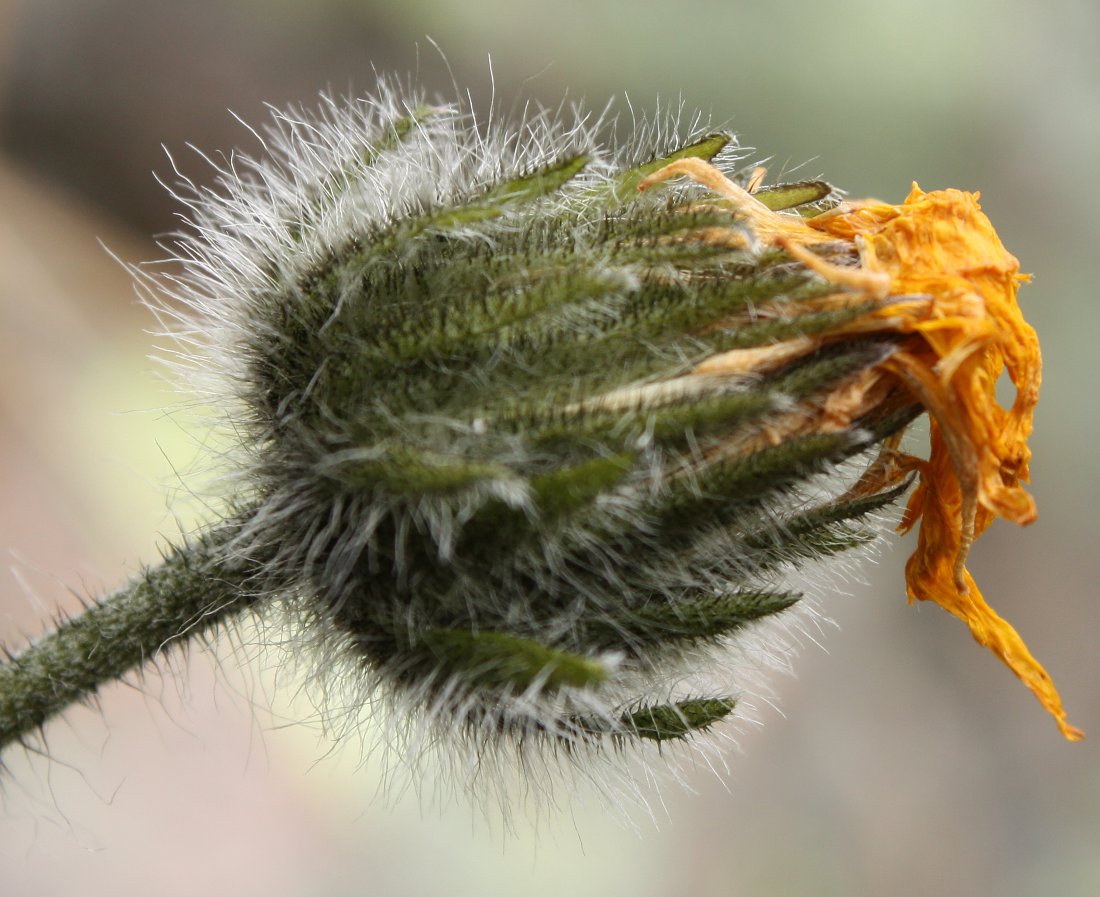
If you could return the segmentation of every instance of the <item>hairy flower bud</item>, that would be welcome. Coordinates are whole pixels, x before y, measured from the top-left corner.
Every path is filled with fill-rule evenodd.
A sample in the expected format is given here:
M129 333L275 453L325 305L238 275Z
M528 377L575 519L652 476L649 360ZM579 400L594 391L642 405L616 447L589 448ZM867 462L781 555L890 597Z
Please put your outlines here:
M476 126L466 108L431 105L383 86L377 99L326 104L320 113L276 112L261 159L233 156L212 190L183 186L191 224L172 249L179 270L137 272L151 300L235 435L239 490L218 537L205 540L204 568L255 602L276 599L312 639L321 677L353 682L351 707L383 700L404 715L395 743L400 754L457 734L477 755L503 747L587 756L613 745L686 741L733 713L767 650L748 663L733 660L746 645L767 646L768 621L789 617L801 597L785 581L788 571L871 539L865 521L904 492L913 469L923 476L906 525L922 516L937 537L919 550L909 577L913 597L932 598L971 622L990 620L962 566L971 542L996 514L1024 522L1033 505L1021 489L1034 395L994 418L991 384L1006 363L1023 392L1030 388L1031 332L1015 309L1016 260L991 270L989 291L971 275L973 257L932 269L904 255L901 234L919 233L945 206L966 240L989 222L956 191L911 195L904 206L845 202L823 181L761 187L762 172L741 168L732 136L702 127L641 126L623 146L601 146L603 127L536 114L514 129ZM921 463L896 451L903 427L925 408L934 416L932 459ZM1007 634L991 643L1023 678L1036 677ZM1023 341L1017 353L988 335L1010 325ZM1061 708L1034 678L1027 680L1057 716ZM996 445L987 423L1016 426Z
M589 128L539 119L515 132L476 132L466 111L389 99L332 110L324 120L282 116L267 159L223 173L224 195L197 204L194 236L180 246L188 271L181 297L203 320L222 319L219 366L231 372L233 425L242 430L256 506L235 543L245 555L263 557L266 582L286 592L384 687L428 708L428 717L497 734L576 741L678 738L727 716L736 699L736 681L716 694L681 689L712 665L709 655L753 622L788 609L799 597L777 585L786 562L837 550L865 538L852 524L897 493L836 500L816 478L896 431L917 409L906 396L843 421L820 423L826 403L891 354L892 344L872 335L782 359L772 348L849 322L870 306L831 301L835 288L783 252L762 245L738 212L695 188L638 193L644 178L677 159L735 160L732 138L704 131L611 151L600 148ZM815 213L833 196L826 184L810 183L756 194ZM698 365L730 349L760 353L743 371L699 374Z

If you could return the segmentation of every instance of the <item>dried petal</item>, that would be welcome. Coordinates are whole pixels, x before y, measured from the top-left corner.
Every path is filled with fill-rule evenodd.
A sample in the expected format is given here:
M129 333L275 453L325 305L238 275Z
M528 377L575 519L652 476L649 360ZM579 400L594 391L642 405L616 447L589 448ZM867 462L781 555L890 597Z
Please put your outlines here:
M1041 357L1036 333L1024 319L1016 300L1017 288L1029 278L1020 274L1018 261L1004 247L974 194L952 189L925 193L915 184L901 206L874 201L850 202L812 218L774 212L702 159L682 159L644 179L642 188L683 173L730 202L763 244L784 249L799 262L848 292L851 303L881 300L873 310L841 328L766 349L719 354L697 366L696 375L729 370L744 372L807 353L829 342L858 334L883 333L902 337L897 349L878 370L906 388L932 417L929 460L899 456L890 445L874 471L875 486L899 481L913 469L921 479L909 502L901 532L920 524L917 549L906 566L909 600L931 600L966 622L976 640L996 653L1036 695L1070 741L1084 736L1066 722L1064 708L1049 676L1028 651L1019 635L986 604L964 564L973 541L999 516L1025 526L1037 518L1034 500L1020 485L1028 480L1028 445L1041 377ZM833 420L853 420L852 409L867 411L868 396L884 402L889 391L867 378L825 401L821 418L811 425L825 433ZM1017 390L1012 407L1004 409L996 400L996 382L1006 369ZM827 258L829 246L839 241L858 252L858 269Z
M1037 335L1024 319L1016 300L1017 287L1028 278L1019 274L1019 263L1004 247L978 203L978 195L951 189L926 194L915 184L903 205L866 204L809 222L832 235L857 242L864 269L889 274L892 295L927 295L932 300L882 308L870 316L902 317L901 331L919 336L885 364L911 388L933 416L929 462L920 466L920 483L910 501L903 531L921 520L918 547L905 568L910 599L931 600L966 622L975 640L994 651L1036 695L1069 740L1079 740L1084 734L1068 724L1055 686L1012 627L987 605L964 565L971 544L998 515L1023 525L1036 520L1035 502L1020 484L1028 480L1029 437L1041 379L1041 359ZM1002 408L995 395L997 379L1006 368L1018 392L1011 409Z

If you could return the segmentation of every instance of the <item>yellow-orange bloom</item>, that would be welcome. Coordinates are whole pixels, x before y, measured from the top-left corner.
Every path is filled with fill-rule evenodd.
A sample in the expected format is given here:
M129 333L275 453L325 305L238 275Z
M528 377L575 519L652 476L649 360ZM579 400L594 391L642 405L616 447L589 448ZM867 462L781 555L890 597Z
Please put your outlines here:
M928 460L897 455L888 466L895 481L911 469L921 476L900 529L905 532L920 522L917 548L905 567L909 599L931 600L967 623L974 638L997 654L1022 680L1055 718L1065 738L1078 741L1084 733L1068 724L1061 700L1051 680L1013 628L988 606L964 565L972 543L999 516L1023 525L1036 520L1035 502L1020 484L1028 481L1028 444L1042 374L1038 336L1024 319L1016 300L1017 287L1028 278L1020 273L1017 259L1007 252L978 203L978 195L952 189L924 193L916 184L900 206L873 201L850 202L810 219L772 211L708 163L687 158L673 163L642 182L644 187L680 174L696 179L732 204L761 242L786 249L794 258L864 302L868 296L884 300L859 320L825 334L751 352L782 360L808 353L824 343L854 333L890 332L902 337L898 350L880 366L881 378L903 385L931 416L931 446ZM859 268L836 265L809 247L836 241L848 243L859 257ZM762 363L742 350L709 358L696 371L708 373ZM842 404L853 416L884 395L881 381L859 384L860 396L845 396ZM1013 405L1005 410L995 398L996 382L1005 370L1017 389ZM831 425L825 413L817 426ZM874 473L881 486L882 468Z

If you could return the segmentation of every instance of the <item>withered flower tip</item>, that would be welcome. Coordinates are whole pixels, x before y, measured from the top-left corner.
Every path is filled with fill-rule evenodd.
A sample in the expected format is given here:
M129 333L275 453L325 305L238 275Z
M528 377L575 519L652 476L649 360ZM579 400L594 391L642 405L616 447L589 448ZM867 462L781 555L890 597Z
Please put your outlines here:
M873 200L849 201L812 218L772 211L749 192L761 179L757 176L746 191L705 160L682 158L645 178L640 190L682 174L694 180L734 206L763 245L780 248L840 289L832 301L860 306L872 300L873 310L838 328L760 349L736 350L713 356L695 368L695 374L768 369L848 336L882 333L902 337L898 350L856 384L828 398L817 420L791 422L792 430L825 432L842 427L883 402L899 383L928 411L932 423L928 460L899 452L894 438L854 491L870 494L916 471L920 477L899 530L905 533L919 523L917 548L905 567L909 599L930 600L966 622L975 640L995 653L1030 688L1070 741L1080 740L1084 733L1069 724L1053 680L1032 656L1018 633L986 603L965 565L972 544L998 516L1025 526L1037 518L1035 502L1020 484L1029 481L1030 437L1041 378L1041 356L1036 332L1024 319L1015 297L1019 284L1028 281L979 206L979 194L950 189L924 193L915 183L903 204L893 205ZM1007 410L996 401L996 382L1006 369L1016 389L1015 400Z

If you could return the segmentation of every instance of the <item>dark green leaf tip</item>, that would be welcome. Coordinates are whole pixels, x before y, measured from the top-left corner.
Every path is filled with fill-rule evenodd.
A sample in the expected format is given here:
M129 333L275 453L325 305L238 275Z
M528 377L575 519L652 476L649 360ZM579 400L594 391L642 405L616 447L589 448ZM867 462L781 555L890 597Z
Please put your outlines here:
M692 699L665 705L659 705L625 714L622 718L623 725L638 736L645 739L660 742L671 740L682 740L691 733L704 731L730 714L736 705L732 698L716 699Z
M792 606L801 598L798 593L760 590L735 592L721 595L708 595L674 603L656 601L637 612L640 632L648 632L661 639L698 639L715 638L729 633L752 621L780 612Z
M672 162L686 158L697 158L709 161L719 154L732 140L732 135L725 133L715 133L680 148L666 155L625 171L610 182L612 196L619 202L628 202L636 197L639 184L649 175L659 170Z
M486 481L516 479L516 475L506 466L496 463L449 457L404 446L398 446L373 459L347 462L337 467L333 474L341 483L369 491L379 487L390 493L409 496L453 493Z
M598 661L549 647L535 641L500 632L481 632L437 629L424 632L418 638L418 645L429 653L443 671L460 677L472 685L505 688L520 692L539 682L549 692L565 686L592 687L606 680L608 672L604 664Z
M532 485L538 507L547 516L557 516L585 506L620 482L631 470L635 457L633 453L621 453L609 457L597 458L569 467L556 470L533 480Z
M785 210L824 200L833 193L833 188L827 183L818 179L759 188L753 195L756 199L773 211Z
M511 207L546 196L560 189L579 174L588 163L589 157L584 154L563 159L495 186L464 204L440 211L431 216L428 226L433 230L439 231L460 227L500 216Z

